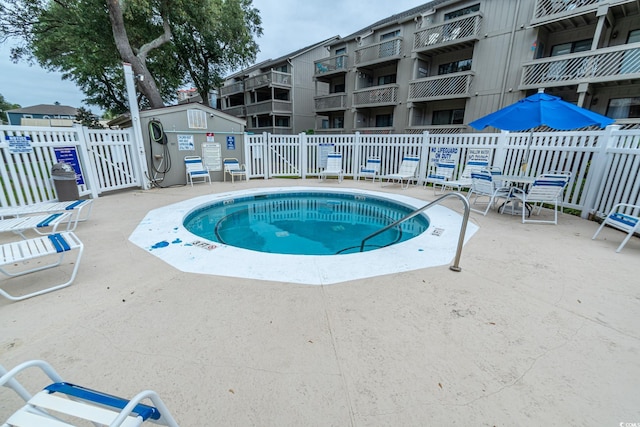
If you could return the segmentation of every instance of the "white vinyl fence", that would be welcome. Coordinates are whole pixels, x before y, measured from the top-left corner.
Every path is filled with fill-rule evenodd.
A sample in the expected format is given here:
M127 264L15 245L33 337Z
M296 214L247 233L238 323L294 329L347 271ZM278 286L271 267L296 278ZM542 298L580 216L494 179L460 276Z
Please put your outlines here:
M487 150L492 165L502 168L504 174L521 174L523 159L528 158L525 174L534 175L551 171L571 172L571 178L563 206L582 211L585 218L592 214L601 216L619 202L640 205L640 130L620 130L614 125L604 130L592 131L518 133L433 134L381 135L366 134L340 135L245 135L245 162L250 178L293 177L316 180L329 152L341 152L345 177L357 179L360 167L365 165L367 157L381 158L381 175L395 173L404 156L419 156L421 160L415 183L423 183L436 152L453 152L457 156L454 180L462 171L471 148ZM0 155L2 159L0 203L2 207L16 206L56 199L50 171L53 165L61 159L77 162L80 173L78 179L80 196L98 197L102 192L130 188L146 188L141 164L145 162L144 143L137 144L132 130L90 130L79 126L71 128L32 128L21 126L0 126Z

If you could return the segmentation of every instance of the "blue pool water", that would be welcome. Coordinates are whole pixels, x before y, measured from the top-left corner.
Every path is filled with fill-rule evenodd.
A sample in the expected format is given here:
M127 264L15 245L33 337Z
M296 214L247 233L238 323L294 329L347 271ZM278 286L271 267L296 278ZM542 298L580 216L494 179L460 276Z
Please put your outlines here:
M261 252L303 255L332 255L359 252L362 239L410 213L415 208L387 199L348 193L297 192L280 194L271 193L224 200L197 208L185 217L184 227L192 233L209 240L237 247ZM367 241L364 251L372 250L408 240L424 232L429 226L429 219L423 215L417 216Z

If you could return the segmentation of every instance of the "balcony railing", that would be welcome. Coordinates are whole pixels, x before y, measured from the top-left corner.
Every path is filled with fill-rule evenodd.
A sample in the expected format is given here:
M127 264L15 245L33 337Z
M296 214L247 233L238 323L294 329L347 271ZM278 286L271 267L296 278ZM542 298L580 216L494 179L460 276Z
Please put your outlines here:
M474 76L473 71L466 71L464 72L456 73L439 76L420 79L410 82L408 100L411 101L425 101L466 97L470 97L471 84Z
M265 114L276 113L291 113L293 110L291 101L270 100L264 101L258 103L250 104L246 106L246 115L248 116Z
M292 78L291 74L275 71L270 71L263 74L247 78L245 81L245 90L251 90L260 87L275 85L282 86L291 87L292 83Z
M379 106L382 105L392 105L398 103L398 85L385 85L359 90L353 92L353 107Z
M481 13L476 13L454 20L450 20L443 24L434 25L419 31L416 31L414 35L414 51L424 51L439 48L445 45L450 45L465 42L478 40L481 31L482 17Z
M343 110L347 108L347 97L345 93L335 93L331 94L322 96L318 96L314 98L315 102L315 110L318 111Z
M347 72L347 62L348 56L344 54L339 55L322 59L323 60L314 61L315 69L314 75L318 76L330 74L338 72Z
M412 134L421 134L425 132L429 132L431 134L458 134L467 131L468 127L465 125L459 125L453 124L451 125L417 125L411 126L405 129L405 133Z
M247 128L247 132L250 133L257 134L268 133L276 135L289 135L292 131L292 127L279 127L270 126L266 127L259 127L255 128L253 127Z
M367 64L372 64L391 60L400 59L402 54L402 37L398 37L363 47L355 50L355 65L359 66Z
M640 78L640 42L626 45L600 49L593 51L540 59L523 64L523 71L519 90L543 87L570 85L585 83L609 82Z
M232 115L238 117L245 117L246 115L244 106L233 106L235 107L223 108L222 110L224 113Z
M603 5L604 0L537 0L535 6L534 19L532 23L534 24L538 21L543 21L551 19L555 17L556 14L559 19L563 16L571 16L586 13L597 10L598 6ZM610 0L606 3L610 6L627 3L633 3L638 0Z
M235 93L239 93L244 92L244 83L245 82L241 81L220 88L220 95L223 96L227 96Z

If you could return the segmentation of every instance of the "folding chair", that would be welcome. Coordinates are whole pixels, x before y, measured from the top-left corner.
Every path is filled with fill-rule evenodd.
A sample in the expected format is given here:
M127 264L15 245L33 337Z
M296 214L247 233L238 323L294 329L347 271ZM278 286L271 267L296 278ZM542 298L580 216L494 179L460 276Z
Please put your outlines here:
M240 165L239 161L235 158L223 158L224 172L224 177L223 179L226 183L226 175L229 174L232 180L232 183L235 182L235 177L239 177L241 180L243 178L247 179L246 171L244 165Z
M368 157L366 163L366 165L361 167L358 174L358 180L361 177L365 179L371 179L374 183L380 172L381 159L377 157Z
M420 161L420 157L409 156L405 156L400 164L399 169L397 173L389 174L382 176L380 180L383 185L383 179L387 179L387 183L392 182L398 182L402 189L407 189L409 185L410 181L414 180L417 169ZM406 184L402 183L406 182Z
M341 182L343 179L342 154L338 153L329 153L328 155L326 168L320 172L320 180L323 181L329 176L335 176L338 178L338 182Z
M447 182L451 180L455 168L455 164L451 163L443 163L437 162L432 166L432 170L428 173L426 178L424 182L425 185L429 183L433 185L434 194L437 194L436 191L437 186L440 185L442 192L445 189Z
M211 179L209 170L204 165L201 157L197 156L185 156L184 158L186 174L187 182L193 186L194 179L201 178L203 183L204 182L208 181L211 186Z
M29 216L22 216L13 218L1 219L0 222L0 232L12 232L18 234L25 239L27 238L24 233L28 230L32 230L41 235L55 234L59 225L65 223L67 224L67 231L71 225L71 212L61 212L59 213Z
M98 425L115 427L122 426L139 426L148 421L153 423L170 427L178 427L177 423L168 410L164 403L155 392L150 390L142 391L130 400L125 399L64 381L51 365L41 360L32 360L21 364L8 371L0 365L0 385L11 389L27 403L10 416L2 426L11 427L31 426L44 427L71 427L80 425L85 426L88 422ZM53 383L33 395L16 379L17 375L32 367L39 368ZM153 406L141 403L149 399Z
M568 181L565 177L545 177L544 175L536 178L533 184L527 189L523 189L513 186L509 198L511 200L521 201L523 207L522 212L522 223L551 223L557 226L558 213L558 209L561 203L565 188ZM543 203L554 205L554 220L540 220L528 219L535 209L536 204L538 208L536 214L540 215ZM528 216L526 215L529 210L526 206L531 206L531 211Z
M472 211L486 215L491 207L496 204L499 198L503 198L507 199L510 193L511 187L502 186L502 181L494 182L494 175L487 169L471 173L472 183L471 188L467 195L467 199L471 202L472 195L476 197L471 205L475 205L478 201L479 198L488 198L485 210L481 210L471 207Z
M616 252L620 252L633 235L640 230L640 205L635 205L623 203L620 203L615 205L604 219L600 226L591 239L594 240L606 224L627 233L627 235L623 240L616 250Z
M4 219L8 217L19 217L27 215L40 214L52 214L64 212L68 212L72 214L69 218L69 225L67 231L74 231L78 222L86 221L90 215L93 205L93 199L80 199L82 200L66 201L63 202L57 201L44 202L21 206L14 207L0 208L0 219Z
M84 247L82 243L73 232L64 232L41 237L7 243L0 245L0 272L11 278L35 272L60 266L66 255L72 252L77 252L73 269L70 277L66 282L50 285L44 289L17 296L12 295L1 286L10 285L10 280L0 281L0 294L11 301L17 301L50 292L69 286L75 278L80 262ZM40 281L45 280L41 277Z

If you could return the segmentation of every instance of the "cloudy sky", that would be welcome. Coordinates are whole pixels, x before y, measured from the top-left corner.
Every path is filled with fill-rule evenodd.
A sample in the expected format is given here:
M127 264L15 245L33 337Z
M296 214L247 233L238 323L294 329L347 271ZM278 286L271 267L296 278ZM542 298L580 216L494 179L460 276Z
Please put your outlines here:
M326 0L320 2L305 0L253 0L254 6L260 10L264 35L257 40L261 50L256 62L280 57L298 49L337 35L344 37L381 19L428 2L421 0ZM24 63L14 64L9 60L9 49L7 45L0 45L0 68L2 72L0 79L0 92L8 102L19 104L23 107L40 104L51 104L56 102L75 107L82 105L83 95L72 82L62 80L59 73L50 73L36 66L30 66ZM89 107L96 113L97 107Z

